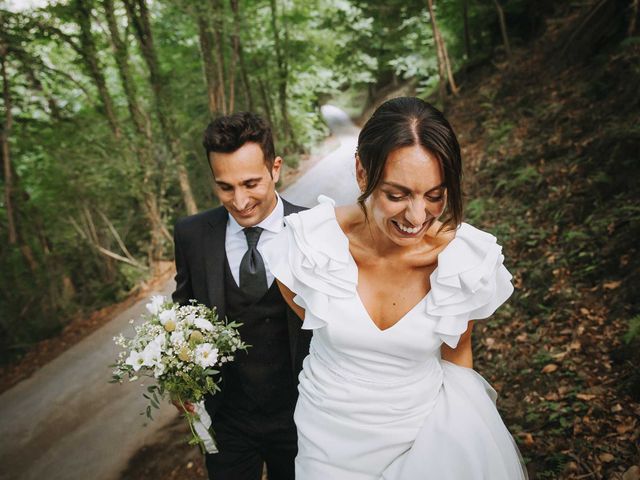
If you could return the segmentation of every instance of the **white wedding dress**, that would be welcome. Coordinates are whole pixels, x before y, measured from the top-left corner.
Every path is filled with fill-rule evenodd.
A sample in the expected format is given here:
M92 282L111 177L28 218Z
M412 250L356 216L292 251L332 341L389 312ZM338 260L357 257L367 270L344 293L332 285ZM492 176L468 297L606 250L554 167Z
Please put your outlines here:
M296 460L296 478L302 480L513 480L528 478L515 443L495 407L496 392L476 371L442 360L440 354L441 342L455 348L469 320L486 318L511 295L513 288L496 238L465 223L459 227L453 240L438 256L438 266L432 274L430 292L392 327L382 331L373 323L357 293L358 268L350 253L348 239L337 223L333 200L321 195L319 206L285 218L286 227L262 253L272 273L296 295L294 301L306 310L303 328L314 330L310 350L300 376L299 397L295 412L299 450Z

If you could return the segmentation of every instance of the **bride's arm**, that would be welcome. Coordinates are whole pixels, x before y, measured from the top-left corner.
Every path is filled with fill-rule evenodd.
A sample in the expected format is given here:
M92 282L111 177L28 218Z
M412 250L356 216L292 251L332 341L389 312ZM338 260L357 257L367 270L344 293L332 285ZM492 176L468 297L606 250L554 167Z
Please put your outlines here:
M295 293L293 292L287 287L282 283L276 279L279 288L286 302L291 308L300 318L300 319L304 320L305 314L305 310L295 303L293 300Z
M471 344L471 335L474 321L469 321L467 330L462 334L455 349L453 349L444 343L441 345L441 355L443 359L458 365L469 368L473 368L473 358Z

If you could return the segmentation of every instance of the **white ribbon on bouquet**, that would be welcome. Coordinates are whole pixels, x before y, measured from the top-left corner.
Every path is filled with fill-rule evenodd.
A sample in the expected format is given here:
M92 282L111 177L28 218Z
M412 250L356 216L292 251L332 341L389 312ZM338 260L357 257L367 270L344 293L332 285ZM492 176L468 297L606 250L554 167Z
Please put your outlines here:
M202 441L204 445L206 452L210 454L218 453L218 450L215 441L210 432L210 429L212 422L210 415L206 412L204 401L199 402L194 404L197 417L194 421L194 429Z

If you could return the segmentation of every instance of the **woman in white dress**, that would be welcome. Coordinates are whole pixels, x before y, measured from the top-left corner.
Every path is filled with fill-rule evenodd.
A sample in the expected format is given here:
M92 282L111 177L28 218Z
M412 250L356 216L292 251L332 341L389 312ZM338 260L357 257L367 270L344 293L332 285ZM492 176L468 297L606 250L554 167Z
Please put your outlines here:
M335 208L332 200L321 196L317 207L286 217L286 227L263 253L289 304L303 319L303 328L314 330L310 351L300 375L299 397L295 413L299 450L296 460L296 479L305 480L516 480L528 478L518 448L495 408L496 392L472 367L471 336L473 321L489 317L514 291L496 238L461 221L462 209L460 148L451 126L437 109L417 98L396 98L379 107L360 133L356 158L357 180L362 193L356 205Z

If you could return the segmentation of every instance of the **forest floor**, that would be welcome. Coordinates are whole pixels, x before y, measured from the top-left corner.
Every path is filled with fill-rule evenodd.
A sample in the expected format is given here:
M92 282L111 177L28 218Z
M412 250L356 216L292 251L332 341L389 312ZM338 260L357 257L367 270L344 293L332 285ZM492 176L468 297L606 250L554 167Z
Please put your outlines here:
M637 287L637 218L628 213L637 211L638 189L618 175L613 193L599 191L598 175L615 175L615 170L637 161L638 144L637 115L638 43L621 45L579 65L567 66L554 63L563 33L557 26L571 24L571 18L549 22L545 35L526 49L514 51L513 61L486 65L467 75L459 95L446 104L446 113L458 133L465 161L468 221L496 234L502 240L508 268L512 271L517 292L507 306L487 322L477 322L474 337L475 368L499 391L498 407L525 458L531 479L579 479L640 480L640 402L637 340L627 342L630 316L635 314L633 287ZM179 440L188 433L177 419L156 442L137 453L123 479L207 478L200 453ZM621 220L602 211L628 212ZM627 171L632 179L636 170ZM615 203L606 203L615 195Z

